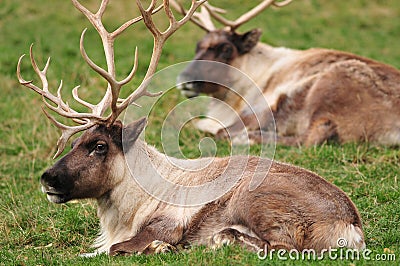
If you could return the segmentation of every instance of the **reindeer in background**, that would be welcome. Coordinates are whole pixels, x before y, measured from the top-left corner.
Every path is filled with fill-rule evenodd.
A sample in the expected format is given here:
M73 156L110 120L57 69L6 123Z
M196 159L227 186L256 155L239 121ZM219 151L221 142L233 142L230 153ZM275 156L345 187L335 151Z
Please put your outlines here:
M199 129L225 138L228 132L236 136L237 142L241 141L241 133L246 130L251 132L253 142L260 143L270 141L270 131L277 130L277 142L286 145L318 145L332 139L340 143L351 142L368 142L386 145L400 145L400 72L391 66L352 54L340 51L317 48L302 51L279 47L275 47L259 42L261 31L256 29L240 34L236 31L239 27L259 14L271 5L281 7L288 4L292 1L265 0L233 22L220 15L224 10L217 8L206 3L200 12L195 13L190 20L208 33L197 45L195 58L178 77L177 86L186 97L194 97L201 93L205 93L215 98L208 108L208 116L214 119L201 119L195 124ZM252 86L242 80L244 75L236 75L242 71L257 84ZM225 103L239 114L240 119L235 119L230 108L221 108ZM186 12L177 2L172 1L175 9L182 13ZM220 85L222 79L230 80L229 89ZM213 25L213 18L226 27L218 29ZM261 90L263 97L254 96ZM206 62L217 62L220 64L211 64ZM223 67L227 63L231 68ZM233 67L240 71L231 71Z
M168 157L138 138L146 124L146 117L125 125L117 119L128 106L144 96L157 96L147 90L149 79L154 73L164 44L168 37L187 21L204 1L192 1L190 8L181 20L176 20L166 0L158 8L155 0L146 9L137 1L141 16L127 22L113 32L107 32L101 20L109 1L103 0L97 12L93 13L80 4L78 0L71 0L75 7L85 15L100 35L106 57L107 69L101 68L89 58L84 48L85 29L80 40L81 54L88 65L107 81L108 85L104 96L98 104L94 105L80 98L76 86L72 91L75 100L89 109L88 113L77 112L61 99L61 83L55 96L50 90L46 75L49 65L49 60L41 71L34 58L31 45L30 54L31 63L42 84L41 88L24 79L20 73L23 56L18 60L17 75L20 83L41 95L46 106L52 111L75 122L77 126L68 126L59 122L45 110L46 116L63 132L57 144L58 148L56 157L62 153L68 140L77 132L84 131L82 135L74 141L72 149L41 176L42 189L50 202L61 204L74 199L92 198L97 200L101 233L96 242L97 249L92 255L101 253L116 254L144 253L149 254L174 250L177 245L207 245L215 248L227 244L235 243L254 251L265 248L312 249L319 251L337 246L338 238L346 238L347 247L361 249L365 246L360 216L354 204L344 192L319 176L304 169L263 158L248 156L235 156L223 158L205 158L193 160L184 160ZM129 75L121 81L116 80L113 42L128 27L143 20L154 39L154 47L147 73L141 84L125 99L119 99L120 90L135 76L137 66L137 49L135 53L134 65ZM169 21L169 27L164 31L158 30L151 15L163 9ZM252 183L255 177L262 177L257 184Z

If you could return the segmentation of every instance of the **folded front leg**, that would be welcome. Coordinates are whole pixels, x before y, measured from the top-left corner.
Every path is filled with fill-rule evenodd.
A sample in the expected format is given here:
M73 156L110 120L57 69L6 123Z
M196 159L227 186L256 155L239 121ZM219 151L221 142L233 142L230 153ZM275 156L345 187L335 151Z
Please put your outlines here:
M180 226L178 222L168 217L160 216L151 219L146 225L142 227L142 230L128 240L112 245L110 249L110 255L128 255L133 253L142 254L163 253L177 250L174 246L181 240L183 232L182 226Z

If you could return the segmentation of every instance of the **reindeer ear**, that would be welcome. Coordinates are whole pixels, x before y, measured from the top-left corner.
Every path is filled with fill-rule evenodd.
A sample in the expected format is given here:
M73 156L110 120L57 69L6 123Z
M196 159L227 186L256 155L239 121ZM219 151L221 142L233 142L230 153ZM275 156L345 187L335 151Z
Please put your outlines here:
M123 128L122 135L123 140L124 148L128 148L131 147L138 138L145 127L147 123L147 118L143 117L129 124Z
M243 54L249 52L259 41L262 31L259 29L254 29L252 30L247 32L241 35L235 33L234 35L234 39L233 41L237 48L240 54Z

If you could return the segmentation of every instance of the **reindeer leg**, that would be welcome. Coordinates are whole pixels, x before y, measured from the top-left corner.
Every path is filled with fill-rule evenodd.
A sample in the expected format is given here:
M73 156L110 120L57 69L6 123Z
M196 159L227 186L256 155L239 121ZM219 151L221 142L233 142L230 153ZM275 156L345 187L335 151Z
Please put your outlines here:
M270 132L261 130L253 131L248 132L248 137L251 143L262 143L266 144L271 143L276 140L276 143L289 146L298 146L302 144L306 146L320 145L326 141L333 140L337 140L338 136L335 123L330 120L326 118L320 118L314 120L311 125L306 132L302 137L292 136L276 136Z
M179 242L182 238L183 230L181 226L179 226L177 222L169 218L161 216L153 219L139 232L129 240L112 245L110 249L110 255L128 255L133 253L144 254L164 253L178 250L173 245Z
M234 244L238 244L243 247L251 251L256 252L265 247L268 243L264 241L241 232L233 228L227 228L213 235L210 242L210 248L216 249L226 245Z
M304 143L307 146L319 145L327 141L336 139L338 136L336 128L336 125L330 119L326 118L318 118L320 119L315 119L312 123L305 136Z
M257 130L253 131L249 131L247 134L249 135L243 135L242 138L242 142L240 143L246 143L243 137L247 137L251 144L255 143L258 144L271 144L275 142L282 145L291 146L297 146L301 144L301 143L300 139L296 136L276 136L273 132L260 130Z

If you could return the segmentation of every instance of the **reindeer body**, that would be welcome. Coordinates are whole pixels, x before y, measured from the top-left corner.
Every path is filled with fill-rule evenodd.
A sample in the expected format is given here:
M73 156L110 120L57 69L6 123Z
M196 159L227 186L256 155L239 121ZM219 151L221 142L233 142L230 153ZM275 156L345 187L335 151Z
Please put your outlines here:
M316 48L303 51L284 48L277 48L258 42L259 30L254 30L243 35L220 30L208 33L204 39L199 42L195 60L181 74L178 79L179 83L201 80L206 80L213 70L196 68L197 60L210 60L229 64L249 76L262 91L263 99L253 97L250 95L258 92L257 88L249 88L248 83L241 81L242 77L229 73L217 73L221 76L227 76L235 93L215 84L208 84L204 82L193 82L194 86L179 85L184 94L192 97L201 92L207 93L231 106L239 114L247 129L254 132L253 138L256 142L260 140L259 134L273 129L272 116L265 115L271 110L275 121L279 142L290 145L299 144L311 145L320 144L331 139L336 139L339 143L365 141L381 144L394 145L400 144L400 71L390 66L346 52ZM230 114L226 113L215 116L223 122L218 125L210 120L200 121L197 125L200 129L218 135L224 135L222 124L238 132L244 130L239 127L240 121L229 121ZM251 48L244 51L240 43L245 41L246 35L252 35ZM209 110L209 115L214 116L219 105L214 101ZM228 46L229 56L219 49L220 45ZM248 103L256 112L250 111L243 99L251 99ZM259 124L255 115L261 120Z
M43 191L47 193L50 201L60 203L76 198L92 197L97 199L101 231L101 235L96 242L98 249L96 253L109 252L113 254L139 252L149 253L157 251L148 247L157 240L170 245L207 245L213 247L236 242L251 250L256 251L263 248L308 249L320 250L336 247L338 238L345 238L348 242L348 247L360 249L365 246L360 217L356 208L344 192L315 174L301 168L256 157L238 156L214 159L211 163L197 171L189 170L205 164L207 158L187 161L170 158L160 153L142 141L136 139L143 126L143 120L129 127L137 133L133 133L127 151L123 151L121 137L122 125L118 124L108 129L103 125L89 130L78 140L71 151L42 175ZM243 173L231 189L215 200L191 206L187 204L190 194L181 196L180 205L169 204L146 192L137 181L137 177L143 177L150 182L155 178L154 173L158 173L167 180L179 185L194 186L214 181L224 173L229 162L235 165L245 164L245 169L237 169L237 174ZM257 168L257 173L265 176L263 182L254 189L250 191L250 183ZM165 191L165 188L154 182L159 195L173 195L174 191ZM171 160L181 165L185 164L185 168L170 164ZM131 170L125 160L131 161ZM99 141L102 148L97 147Z

